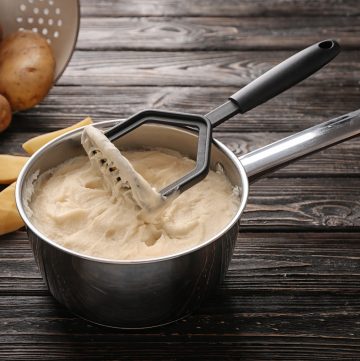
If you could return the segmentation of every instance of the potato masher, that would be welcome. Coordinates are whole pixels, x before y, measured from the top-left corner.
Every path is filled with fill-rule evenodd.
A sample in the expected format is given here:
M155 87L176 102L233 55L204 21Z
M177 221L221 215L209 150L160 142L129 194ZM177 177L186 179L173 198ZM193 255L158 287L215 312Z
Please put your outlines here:
M55 80L59 78L65 69L72 55L77 39L80 23L80 7L79 0L0 0L0 24L3 29L4 36L19 30L31 30L44 36L52 47L56 61Z
M196 166L192 171L171 184L160 190L160 195L166 198L177 191L181 193L204 178L208 172L213 128L238 113L242 114L263 103L311 75L330 61L340 52L340 45L335 40L326 40L312 45L297 53L268 71L235 93L223 104L204 116L184 113L154 110L144 110L130 117L126 121L115 126L104 133L110 141L114 141L145 123L154 123L196 129L198 133L198 144Z

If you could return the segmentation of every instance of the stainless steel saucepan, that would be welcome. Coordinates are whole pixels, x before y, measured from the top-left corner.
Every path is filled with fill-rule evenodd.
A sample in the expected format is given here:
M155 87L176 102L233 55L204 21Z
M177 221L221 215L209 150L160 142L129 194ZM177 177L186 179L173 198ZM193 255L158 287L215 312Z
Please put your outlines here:
M80 143L81 130L76 130L56 139L42 148L32 156L23 169L17 181L16 196L17 207L26 224L29 239L36 260L44 280L53 296L75 314L92 322L112 327L127 328L143 328L165 324L184 317L194 311L209 292L215 288L223 279L232 256L239 229L239 219L246 205L249 192L249 184L259 176L298 158L360 134L360 109L316 126L247 154L238 159L227 147L217 140L213 140L211 148L211 169L220 163L230 181L241 189L241 201L237 213L223 230L200 245L183 252L151 260L119 261L102 259L83 255L60 246L40 232L30 221L26 212L25 201L25 190L36 171L43 172L70 158L84 153ZM123 148L155 147L164 147L176 150L195 159L197 148L197 135L190 130L182 129L165 125L145 125L119 139L116 145ZM97 123L96 126L104 129L115 125L117 121Z

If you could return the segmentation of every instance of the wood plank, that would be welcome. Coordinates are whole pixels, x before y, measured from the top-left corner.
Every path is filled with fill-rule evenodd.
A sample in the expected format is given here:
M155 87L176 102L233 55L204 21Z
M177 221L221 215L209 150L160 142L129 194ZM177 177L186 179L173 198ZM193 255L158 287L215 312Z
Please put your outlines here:
M349 233L331 233L331 228L327 228L327 232L294 232L286 232L280 233L276 230L266 233L248 232L245 226L239 235L228 273L218 292L225 298L242 297L249 294L262 296L269 292L278 296L288 294L296 298L301 293L306 293L316 299L313 305L318 311L321 307L317 304L327 295L341 296L350 300L351 294L357 295L356 303L360 308L358 296L360 286L358 281L360 268L359 232ZM14 233L0 237L1 245L0 259L2 267L0 273L0 295L14 296L49 295L38 271L24 232L19 231ZM227 299L231 307L236 307L237 300ZM322 298L317 298L319 293L323 293ZM256 230L260 231L264 228L259 226ZM240 306L244 307L243 302L239 302ZM274 309L269 305L269 310Z
M113 86L209 86L213 87L226 86L242 87L294 53L294 51L226 51L169 52L155 51L111 51L101 52L76 50L73 55L71 62L58 82L59 85L96 86L104 85ZM360 77L360 54L356 51L344 51L333 62L304 82L305 85L321 84L323 88L333 87L338 88L345 85L356 86Z
M125 118L139 111L151 108L201 114L205 114L225 101L229 96L237 91L239 87L143 87L139 86L129 87L115 87L99 86L95 87L91 86L55 86L50 93L39 106L27 111L14 114L14 121L8 131L0 135L0 139L10 143L17 135L25 140L34 135L68 126L90 114L96 121ZM324 87L323 82L319 82L311 86L307 86L303 83L287 91L244 115L238 115L219 126L216 130L222 132L293 132L298 131L354 110L359 107L360 87L356 84L346 87ZM0 142L0 147L5 143Z
M292 351L295 357L300 356L307 360L311 359L307 353L311 350L322 355L325 348L327 357L337 350L354 357L359 350L359 306L353 298L349 298L348 302L342 297L327 297L318 305L324 309L315 311L307 308L306 297L291 298L286 296L282 298L283 305L278 305L276 294L254 299L262 306L277 308L276 312L259 312L257 303L250 297L240 297L239 301L245 301L245 311L241 306L235 309L231 308L219 297L215 298L209 308L186 319L159 329L129 331L109 330L88 324L73 316L50 300L44 297L18 298L10 301L11 306L6 318L2 318L0 352L12 359L18 360L31 353L32 359L44 356L45 351L56 359L61 357L69 359L104 359L111 355L111 359L120 357L131 351L131 359L174 359L174 353L184 355L186 359L193 360L194 353L202 359L217 359L222 349L231 360L245 352L250 358L260 348L262 355L267 349L270 354L285 351L284 356ZM0 297L0 307L6 307L10 299ZM290 311L293 304L305 301L295 312ZM216 301L217 314L210 308L215 306ZM338 336L340 327L342 334Z
M111 17L134 16L222 16L236 17L257 16L288 16L290 17L302 15L311 16L317 15L330 16L355 16L360 15L360 10L357 0L348 0L332 1L330 5L327 0L319 0L315 1L307 0L269 0L265 1L259 0L224 0L220 2L208 0L184 0L180 2L173 0L136 0L128 1L124 0L110 1L87 0L81 2L81 13L83 17L90 16L107 16Z
M252 234L240 232L231 264L224 284L221 289L225 292L231 290L240 294L249 290L266 291L278 290L282 289L286 292L311 292L315 293L326 292L333 292L338 295L342 292L349 293L353 292L357 293L360 289L356 282L357 275L360 271L359 233L330 233L275 233Z
M42 340L41 334L47 329L52 337L58 331L59 342L66 342L66 333L59 328L62 323L67 328L71 322L74 326L74 341L86 341L85 337L90 335L84 335L80 327L88 325L87 331L104 342L109 335L109 342L124 339L130 336L135 340L144 335L150 340L166 336L171 340L181 339L189 331L194 337L205 336L215 336L216 328L220 338L227 338L240 335L239 325L248 322L241 331L245 334L258 332L270 336L266 331L260 329L269 327L272 322L278 322L279 317L291 318L302 328L298 331L285 321L283 326L274 332L279 336L294 335L303 332L309 336L312 332L316 334L321 330L324 336L337 338L334 334L336 330L331 323L340 317L345 315L343 327L350 330L349 323L351 315L358 320L360 311L360 305L354 294L350 295L335 294L327 295L316 304L310 304L308 296L300 294L293 297L286 295L282 297L275 292L267 294L223 295L221 290L213 296L192 316L176 325L167 326L160 334L159 329L132 332L128 335L110 330L103 335L99 334L101 328L88 324L73 315L49 296L25 296L18 297L14 300L7 296L0 296L0 311L1 319L5 326L0 332L2 344L8 339L22 335L27 338L31 326L37 325L40 330L34 332ZM308 326L307 330L302 329L312 315L323 319L321 327L315 323ZM348 333L348 338L358 339L359 326L353 321L353 338ZM257 320L262 320L263 327L255 326ZM26 327L21 328L21 317L25 321ZM178 332L175 338L172 332L177 328ZM195 325L200 325L191 332L190 328ZM7 304L12 306L6 310ZM221 317L224 322L220 324ZM301 321L301 317L306 319Z
M269 175L269 177L312 177L316 176L321 177L339 177L360 176L360 137L347 141L295 162ZM240 156L254 150L283 138L291 133L231 133L215 132L214 137L222 142L239 157ZM30 138L30 134L14 132L15 133L8 133L8 137L4 137L5 142L0 143L0 153L21 154L25 154L20 145L27 139ZM34 132L32 135L38 134Z
M338 178L323 178L319 179L313 178L272 178L270 179L263 179L251 186L249 199L247 208L241 223L247 226L253 226L258 227L262 225L278 229L297 226L298 228L305 227L331 227L338 228L347 227L351 228L360 226L360 178Z
M13 360L240 360L360 360L360 249L360 173L359 137L294 164L253 185L232 262L224 283L194 315L175 324L153 330L121 331L101 328L82 321L53 300L41 279L23 230L0 237L0 359ZM238 116L222 125L215 134L238 155L286 135L358 108L360 71L359 36L360 7L357 0L266 0L195 0L161 0L105 1L85 0L81 2L82 26L77 50L62 79L40 106L29 111L16 113L11 128L0 136L0 151L21 152L19 143L32 136L72 124L90 113L96 121L124 117L147 107L185 111L203 114L223 101L236 90L297 50L322 37L336 36L346 50L326 68L304 83L244 116Z
M87 50L215 50L246 50L293 49L297 51L319 41L333 37L341 43L342 48L357 48L359 44L360 18L346 16L337 18L335 22L332 17L325 17L319 12L317 17L296 17L290 23L288 17L277 17L276 19L267 17L236 18L222 17L211 18L205 17L185 17L167 18L163 17L119 18L83 18L76 49Z
M286 337L276 336L275 331L271 337L257 332L256 336L239 333L237 337L218 338L216 333L213 337L201 336L193 338L193 334L178 340L170 340L166 337L154 339L140 336L146 340L133 341L132 336L122 340L120 336L112 339L115 341L97 341L96 337L80 342L72 341L68 334L66 342L56 342L56 337L50 335L46 337L29 336L22 342L16 340L22 337L14 338L13 342L1 344L1 354L8 360L33 360L43 360L45 355L47 360L131 360L135 361L148 360L162 360L166 361L183 360L193 361L196 354L196 360L210 361L215 360L222 360L225 354L227 360L237 360L241 357L243 361L263 360L280 361L325 361L339 358L343 361L353 361L358 359L359 353L358 341L345 339L336 340L313 336L307 337ZM72 325L62 327L72 334ZM52 339L47 343L46 338ZM312 322L311 318L307 320L308 322Z

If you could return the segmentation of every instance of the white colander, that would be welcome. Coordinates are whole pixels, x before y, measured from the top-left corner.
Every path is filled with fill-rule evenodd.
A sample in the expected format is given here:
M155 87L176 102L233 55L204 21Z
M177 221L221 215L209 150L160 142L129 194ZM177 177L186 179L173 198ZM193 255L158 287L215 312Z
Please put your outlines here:
M56 61L55 79L59 78L69 61L73 52L77 39L80 21L79 0L0 0L0 23L3 29L4 36L16 31L25 29L34 31L44 36L52 47Z

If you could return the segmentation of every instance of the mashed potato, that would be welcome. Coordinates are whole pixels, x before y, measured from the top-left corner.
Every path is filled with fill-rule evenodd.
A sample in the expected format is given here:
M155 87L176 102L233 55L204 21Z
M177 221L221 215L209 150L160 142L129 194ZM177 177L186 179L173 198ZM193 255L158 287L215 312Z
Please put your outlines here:
M173 254L189 249L204 242L214 236L228 224L237 212L240 201L238 192L230 183L223 173L211 171L205 179L169 202L160 210L149 215L136 204L129 189L123 188L115 198L104 184L101 174L94 169L86 156L79 156L65 162L41 175L35 183L31 200L29 204L31 221L44 235L65 247L83 254L107 259L128 260L150 259ZM143 150L122 152L136 170L158 191L187 173L194 168L195 162L176 152L163 150Z

